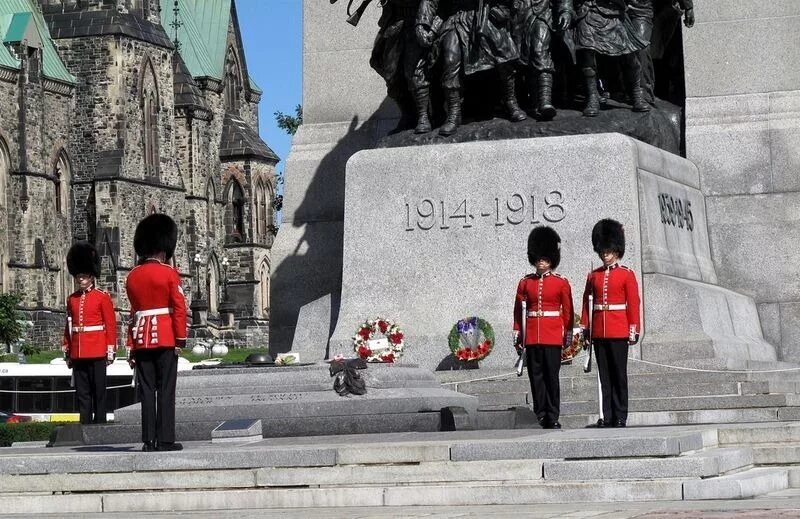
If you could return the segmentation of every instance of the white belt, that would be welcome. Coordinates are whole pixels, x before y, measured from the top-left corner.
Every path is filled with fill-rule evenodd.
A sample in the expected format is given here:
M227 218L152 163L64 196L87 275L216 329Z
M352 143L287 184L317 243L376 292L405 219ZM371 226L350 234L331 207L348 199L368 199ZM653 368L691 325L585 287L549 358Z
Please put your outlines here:
M627 309L627 304L595 304L593 308L596 311L618 311Z
M100 331L105 331L105 325L94 325L92 326L82 326L72 327L72 331L75 333L87 332Z
M561 311L529 311L527 314L528 317L538 318L539 317L561 317Z
M134 316L134 327L132 331L133 338L136 343L142 345L145 343L144 331L146 322L146 318L161 315L168 315L173 313L172 308L165 307L163 308L149 309L136 312ZM152 320L150 332L150 340L153 344L158 342L158 333L157 320Z
M150 316L165 315L170 314L173 312L172 308L160 308L137 311L135 314L137 318L145 317Z

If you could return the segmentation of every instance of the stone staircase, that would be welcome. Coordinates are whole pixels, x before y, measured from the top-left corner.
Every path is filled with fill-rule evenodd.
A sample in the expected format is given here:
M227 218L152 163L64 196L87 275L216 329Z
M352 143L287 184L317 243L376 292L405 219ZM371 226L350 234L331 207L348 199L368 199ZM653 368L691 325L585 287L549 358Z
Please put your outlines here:
M612 429L469 431L442 433L404 433L271 439L243 444L189 443L183 452L137 453L138 445L41 449L8 448L0 450L0 494L4 513L91 513L252 509L266 508L571 503L744 499L800 487L800 423L772 423L712 426L706 425Z
M784 363L705 359L697 360L671 361L671 367L642 363L633 360L629 361L629 426L708 424L786 421L800 419L800 365ZM510 370L489 369L436 372L443 386L478 397L479 409L477 428L530 428L536 423L529 410L532 402L527 374L519 378ZM597 371L584 375L582 368L583 363L581 359L561 368L561 423L566 428L584 427L594 423L598 416Z

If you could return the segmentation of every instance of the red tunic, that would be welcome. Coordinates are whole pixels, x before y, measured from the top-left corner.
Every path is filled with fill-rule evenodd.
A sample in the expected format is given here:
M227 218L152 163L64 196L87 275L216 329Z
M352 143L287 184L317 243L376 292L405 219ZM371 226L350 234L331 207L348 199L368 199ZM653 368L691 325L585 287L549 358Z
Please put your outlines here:
M562 347L568 335L571 339L574 314L571 288L567 279L554 271L549 271L540 276L534 273L525 277L519 282L515 299L513 331L521 331L521 301L527 301L527 313L525 345L538 345Z
M636 275L630 268L617 264L607 267L601 267L589 273L585 290L583 296L583 303L581 323L584 328L588 326L589 295L594 293L593 324L591 332L592 338L603 339L625 339L634 340L640 332L640 299Z
M133 349L171 348L185 341L187 336L187 311L179 274L172 266L151 259L132 269L126 280L126 289L131 305L131 318L129 324L128 345Z
M76 291L67 298L67 323L65 330L62 349L71 360L84 359L95 359L106 358L108 351L115 351L117 338L116 327L116 318L112 300L108 293L92 287L85 291Z

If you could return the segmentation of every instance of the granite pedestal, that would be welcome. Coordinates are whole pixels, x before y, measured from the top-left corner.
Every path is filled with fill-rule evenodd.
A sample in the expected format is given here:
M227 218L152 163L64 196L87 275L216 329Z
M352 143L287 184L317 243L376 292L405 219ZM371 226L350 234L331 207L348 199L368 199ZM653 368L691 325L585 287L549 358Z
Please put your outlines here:
M340 396L334 392L328 364L302 366L205 369L180 372L178 378L176 404L176 433L179 440L207 440L212 438L212 431L223 422L230 420L260 420L263 437L307 436L311 435L453 430L455 423L461 429L469 428L477 413L477 398L442 388L431 371L410 365L371 364L361 372L367 387L366 395ZM84 441L88 444L135 442L140 438L141 409L138 403L115 411L115 425L84 428ZM453 420L452 415L466 413L467 419Z
M352 337L361 321L379 316L395 320L404 330L407 347L403 360L434 369L448 357L447 335L456 320L476 314L493 324L497 338L496 351L481 363L487 366L512 366L516 358L510 345L513 300L518 280L532 270L526 256L527 234L538 224L552 225L563 237L560 271L572 281L574 301L579 304L588 271L600 263L591 246L591 229L599 218L615 218L625 225L628 247L623 262L638 273L643 297L644 329L642 349L634 348L633 355L652 360L716 357L774 361L775 350L763 337L755 304L750 297L719 287L709 243L705 204L696 167L683 158L619 134L591 135L437 145L360 151L349 160L346 175L342 296L337 326L330 343L330 354L351 352Z

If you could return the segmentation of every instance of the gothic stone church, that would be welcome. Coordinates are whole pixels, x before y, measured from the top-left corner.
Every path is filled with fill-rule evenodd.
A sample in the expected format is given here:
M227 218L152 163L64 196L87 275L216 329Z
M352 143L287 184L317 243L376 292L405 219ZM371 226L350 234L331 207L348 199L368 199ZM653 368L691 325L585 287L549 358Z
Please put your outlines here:
M253 345L265 345L269 312L270 250L274 235L273 206L278 158L257 134L260 90L248 74L234 0L0 0L0 169L0 291L17 291L23 295L22 309L33 324L29 340L49 348L59 345L64 324L64 300L74 286L65 266L65 255L73 240L90 240L101 254L103 273L97 285L112 294L122 324L128 307L124 287L126 275L137 264L132 242L136 223L149 213L162 212L173 216L181 233L175 261L192 307L194 336L210 334L245 338Z

